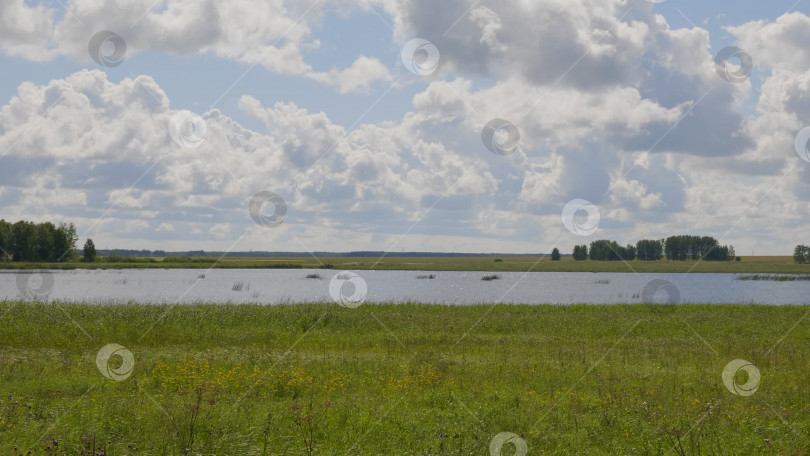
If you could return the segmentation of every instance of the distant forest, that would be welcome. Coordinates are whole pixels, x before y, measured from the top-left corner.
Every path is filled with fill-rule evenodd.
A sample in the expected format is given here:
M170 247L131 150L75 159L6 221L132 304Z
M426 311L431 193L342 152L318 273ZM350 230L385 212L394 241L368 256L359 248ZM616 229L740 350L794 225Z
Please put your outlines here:
M72 224L61 224L57 226L49 222L37 224L25 221L20 221L13 224L4 220L0 220L0 260L7 261L47 261L51 262L68 261L75 259L77 238L76 233L76 227Z
M627 261L636 259L644 261L656 261L664 258L675 261L695 260L718 261L732 261L737 258L733 246L720 244L715 238L707 236L678 235L658 240L640 240L634 245L621 246L616 241L602 240L591 242L590 247L586 245L578 245L574 247L572 257L578 261L590 260L603 261Z
M257 251L228 252L216 251L205 251L201 250L191 251L138 250L118 249L99 249L98 254L104 256L110 255L128 257L208 257L212 258L227 257L308 257L367 257L376 258L386 255L386 251L368 251L334 252L319 251L313 252ZM480 253L428 252L387 252L388 255L400 257L494 257L502 258L517 257L533 257L542 256L542 253L524 254Z
M49 262L75 261L82 256L82 251L77 249L78 240L76 227L72 224L61 224L57 226L50 222L40 223L21 221L13 223L0 219L0 261ZM233 257L309 257L313 255L319 257L381 257L387 253L383 251L323 252L304 252L266 251L232 252L210 251L199 250L191 251L140 250L130 249L97 249L96 254L103 257L195 257L206 258ZM543 254L500 254L421 252L396 252L396 256L405 257L484 257L520 257L539 256Z
M628 260L656 261L663 259L678 261L690 260L723 261L739 260L732 245L721 245L715 238L707 236L678 235L660 239L647 239L623 246L613 240L596 240L587 245L575 245L571 255L574 260L615 261ZM51 222L39 223L20 221L13 223L0 219L0 261L57 262L77 260L83 253L75 247L78 240L76 227L72 223L55 225ZM179 251L120 249L98 249L97 254L103 257L194 257L199 258L242 257L379 257L388 254L400 257L496 257L500 258L545 256L541 253L514 254L494 253L414 252L355 251L349 252L325 252L252 251L230 252L197 250L193 251ZM798 264L810 264L810 246L796 245L793 257ZM554 258L559 259L559 251Z

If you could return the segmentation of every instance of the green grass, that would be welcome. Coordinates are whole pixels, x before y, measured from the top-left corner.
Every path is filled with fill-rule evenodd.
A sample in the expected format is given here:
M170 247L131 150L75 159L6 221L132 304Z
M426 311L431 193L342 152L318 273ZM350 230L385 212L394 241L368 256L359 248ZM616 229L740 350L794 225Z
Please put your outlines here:
M792 455L810 448L810 320L807 307L713 305L663 306L520 306L364 305L355 309L320 304L280 306L232 305L189 305L185 306L44 304L0 302L0 454L77 454L93 448L108 455L144 454L291 455L487 455L491 439L500 432L514 432L526 440L530 455ZM751 361L763 373L759 391L748 397L733 395L722 384L721 373L728 362L739 357ZM110 343L121 344L133 353L136 365L130 378L117 382L105 378L95 364L99 348ZM121 358L112 357L111 366L116 369Z
M810 264L796 264L791 257L745 257L739 262L681 261L574 261L568 257L552 262L549 257L507 257L503 258L483 257L386 257L381 259L376 257L325 257L317 259L310 257L248 258L224 258L219 261L215 258L175 258L170 261L164 261L159 258L140 258L125 262L107 262L103 261L92 263L73 262L57 263L0 263L0 269L33 269L38 268L71 269L192 268L199 269L220 268L318 268L364 270L470 271L515 272L535 271L560 272L627 272L650 273L735 273L790 274L810 273Z

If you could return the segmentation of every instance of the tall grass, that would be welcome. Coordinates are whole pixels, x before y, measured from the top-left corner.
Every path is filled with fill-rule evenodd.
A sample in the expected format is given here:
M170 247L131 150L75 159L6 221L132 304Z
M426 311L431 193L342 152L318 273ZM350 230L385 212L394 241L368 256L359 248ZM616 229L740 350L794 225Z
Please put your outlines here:
M115 454L394 455L489 454L489 441L500 432L514 432L526 440L530 454L627 454L650 455L675 454L793 454L808 449L810 362L810 325L800 324L808 309L794 306L527 306L364 305L355 309L319 304L272 306L244 305L96 305L0 302L0 454ZM751 361L763 373L759 391L748 397L732 395L724 386L720 374L728 362L739 357ZM96 365L98 349L113 342L132 352L136 364L131 377L117 382L104 377ZM118 369L121 360L113 356L110 366Z

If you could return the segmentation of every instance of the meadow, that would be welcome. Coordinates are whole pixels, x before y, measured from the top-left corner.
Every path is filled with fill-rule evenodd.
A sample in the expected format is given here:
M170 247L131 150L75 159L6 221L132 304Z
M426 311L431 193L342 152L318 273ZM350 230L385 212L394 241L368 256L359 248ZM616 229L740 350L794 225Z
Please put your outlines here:
M0 454L187 455L488 455L493 438L503 432L516 433L532 455L802 455L810 449L810 321L807 308L795 306L684 305L680 306L574 306L366 304L354 309L324 304L277 306L239 305L85 305L81 304L2 302L0 314ZM740 358L750 361L762 373L759 388L750 395L732 394L721 377L728 362ZM112 343L119 356L98 359L99 350ZM503 456L515 454L511 444L505 445ZM746 383L745 373L738 373L736 383ZM132 369L124 359L131 352Z
M789 256L773 256L743 257L741 261L639 261L575 261L569 257L563 257L561 261L551 261L550 257L511 257L495 258L490 256L482 257L374 257L226 257L221 259L213 258L119 258L114 261L101 260L93 263L73 262L52 263L32 262L12 262L0 263L0 269L125 269L148 268L182 268L197 269L220 268L251 268L255 269L272 268L320 268L344 270L405 270L428 271L474 271L515 272L537 271L554 272L627 272L650 273L737 273L792 274L810 273L810 264L797 264Z

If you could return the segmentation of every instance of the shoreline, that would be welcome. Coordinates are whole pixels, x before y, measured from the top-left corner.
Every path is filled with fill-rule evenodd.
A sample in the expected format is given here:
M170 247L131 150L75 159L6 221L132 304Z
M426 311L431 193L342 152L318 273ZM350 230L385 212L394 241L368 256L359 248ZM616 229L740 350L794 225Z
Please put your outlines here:
M192 258L187 261L167 261L151 258L133 258L126 262L103 262L85 263L81 262L51 263L41 262L0 263L0 272L7 271L46 269L55 270L87 270L168 269L288 269L365 270L388 271L393 270L435 272L450 271L483 272L582 272L647 273L732 273L755 274L810 274L810 265L795 263L787 257L747 257L740 261L719 262L701 261L671 261L667 260L651 261L574 261L569 258L553 262L547 257L494 258L490 257L388 257L381 259L369 257L342 257L306 258L302 257L268 258L225 258L221 259Z
M60 300L36 301L13 299L0 299L0 307L8 305L15 306L19 305L53 307L93 308L114 307L146 308L150 309L171 308L207 308L226 309L317 307L327 310L332 307L349 310L368 307L385 310L389 308L408 308L412 307L429 310L448 309L488 309L492 308L529 309L535 310L544 308L553 309L593 309L612 308L616 312L629 309L655 309L672 312L676 308L682 311L731 308L796 309L810 309L810 304L766 304L749 302L743 303L722 303L692 302L672 304L639 302L635 303L540 303L480 302L468 304L457 304L433 302L405 301L401 302L387 301L367 301L354 308L347 307L330 301L312 301L269 303L255 302L209 302L201 301L184 303L180 302L140 302L134 301L120 302L103 302Z

